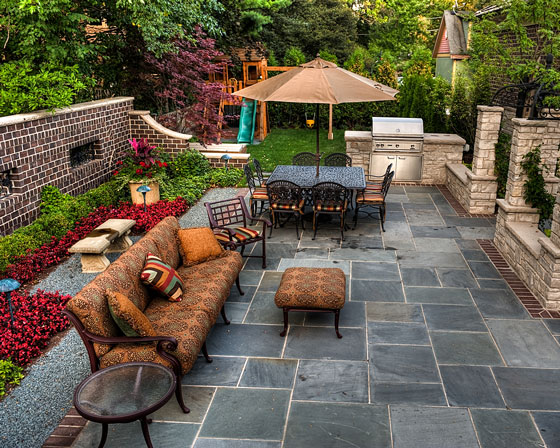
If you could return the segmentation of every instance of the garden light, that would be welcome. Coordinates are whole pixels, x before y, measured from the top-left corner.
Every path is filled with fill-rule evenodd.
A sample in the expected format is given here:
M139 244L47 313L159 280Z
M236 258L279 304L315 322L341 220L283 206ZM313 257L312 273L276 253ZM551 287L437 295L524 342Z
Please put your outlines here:
M0 280L0 292L6 293L6 297L8 301L11 320L11 324L12 328L14 323L13 308L11 298L11 292L17 289L21 286L19 282L14 279L9 278L7 279Z
M221 156L221 160L225 161L224 162L226 171L228 171L228 163L231 158L232 158L229 154L225 154Z
M145 213L147 209L146 202L146 194L151 190L147 185L143 185L139 187L138 186L137 192L139 192L143 195L144 207L144 211Z

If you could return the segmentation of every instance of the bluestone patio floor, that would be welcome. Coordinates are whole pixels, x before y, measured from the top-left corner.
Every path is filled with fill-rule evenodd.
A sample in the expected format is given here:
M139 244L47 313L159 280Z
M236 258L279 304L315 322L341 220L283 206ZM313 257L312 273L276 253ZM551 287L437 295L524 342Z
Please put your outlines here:
M192 413L182 414L174 398L153 416L150 432L155 447L235 448L364 447L425 448L448 447L518 448L560 447L560 321L533 320L475 241L493 237L494 219L459 217L436 187L393 186L388 197L386 232L382 232L378 220L363 218L341 243L336 224L322 224L315 241L309 225L298 243L292 223L275 230L267 242L268 268L262 271L259 259L248 259L240 276L245 295L240 296L234 287L225 309L232 322L228 327L219 320L206 341L214 361L209 365L201 356L192 371L183 377L184 398ZM274 304L274 294L284 270L292 266L340 267L347 277L347 302L340 316L342 339L335 338L332 314L291 313L288 337L281 338L282 313ZM144 446L139 422L109 426L108 447ZM89 423L75 442L74 447L97 447L101 425Z

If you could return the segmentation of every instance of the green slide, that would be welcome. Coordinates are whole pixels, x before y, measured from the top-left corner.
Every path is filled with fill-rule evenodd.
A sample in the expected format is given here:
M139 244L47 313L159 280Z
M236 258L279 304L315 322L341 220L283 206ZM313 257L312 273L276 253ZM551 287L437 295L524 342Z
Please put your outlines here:
M247 143L252 144L253 142L256 120L257 105L257 101L253 100L248 100L244 99L243 102L244 106L241 109L239 125L239 129L237 139L237 143Z

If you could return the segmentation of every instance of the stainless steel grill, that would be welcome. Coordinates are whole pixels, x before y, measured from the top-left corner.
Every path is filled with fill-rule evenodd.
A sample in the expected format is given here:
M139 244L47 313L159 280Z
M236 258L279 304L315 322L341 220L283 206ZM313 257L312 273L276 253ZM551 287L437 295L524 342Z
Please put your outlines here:
M370 162L370 174L377 175L383 175L388 164L392 162L395 173L394 180L408 181L421 179L423 158L422 154L424 133L422 119L414 118L382 117L372 117L373 149Z

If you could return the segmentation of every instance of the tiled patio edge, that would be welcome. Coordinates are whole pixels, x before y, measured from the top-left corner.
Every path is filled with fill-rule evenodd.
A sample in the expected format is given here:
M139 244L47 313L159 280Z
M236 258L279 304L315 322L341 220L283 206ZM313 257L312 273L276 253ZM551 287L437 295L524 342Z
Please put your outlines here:
M496 248L491 240L483 239L477 241L501 275L533 318L560 318L560 312L556 311L550 311L543 308L541 304L530 291L511 268Z
M56 428L42 446L41 448L70 447L81 432L87 422L84 418L79 415L74 407L72 407Z
M495 215L483 214L472 214L466 211L463 207L451 193L447 186L439 184L441 185L436 185L439 190L451 206L454 209L458 216L463 217L486 217L493 216Z

